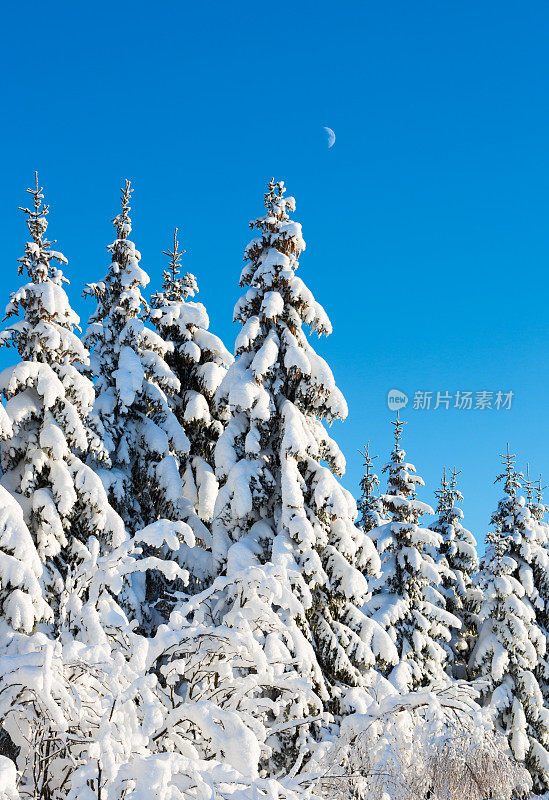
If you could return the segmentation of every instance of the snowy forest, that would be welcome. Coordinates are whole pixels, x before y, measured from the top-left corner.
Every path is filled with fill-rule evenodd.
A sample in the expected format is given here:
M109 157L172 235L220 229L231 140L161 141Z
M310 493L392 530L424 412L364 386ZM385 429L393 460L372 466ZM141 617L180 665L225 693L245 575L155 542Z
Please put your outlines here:
M0 342L12 359L0 375L0 793L3 800L473 800L531 797L549 792L549 532L541 478L533 477L503 441L499 503L493 512L482 558L463 517L458 468L443 465L432 509L422 479L405 454L406 421L395 415L393 449L375 465L375 431L365 431L364 476L355 497L341 484L346 459L329 433L331 422L347 417L347 405L325 360L316 352L311 334L331 335L330 318L297 273L306 242L283 182L269 181L244 256L234 320L241 326L235 344L221 342L198 295L198 279L187 270L178 230L166 245L162 284L151 290L131 226L132 186L124 184L104 273L90 276L95 282L70 289L89 298L94 312L82 327L69 299L70 265L51 238L44 192L37 177L21 214L20 288L9 297Z

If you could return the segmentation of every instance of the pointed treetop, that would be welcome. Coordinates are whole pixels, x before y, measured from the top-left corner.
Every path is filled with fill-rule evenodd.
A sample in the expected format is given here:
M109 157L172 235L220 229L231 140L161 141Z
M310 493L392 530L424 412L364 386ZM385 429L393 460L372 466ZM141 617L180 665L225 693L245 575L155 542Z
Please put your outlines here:
M364 451L358 450L358 452L362 455L364 459L363 463L366 469L366 474L370 474L371 469L373 465L373 461L379 456L372 456L369 451L369 439Z
M453 508L456 501L463 501L463 496L461 492L457 487L457 477L462 474L462 470L457 470L454 466L450 471L451 478L449 485L449 490L451 498L451 508Z
M526 479L523 480L523 484L526 490L527 505L532 511L532 507L536 504L541 505L543 501L543 490L548 487L542 485L542 476L540 474L537 480L531 479L530 474L529 463L527 463L526 474ZM536 499L534 504L534 494Z
M158 302L153 302L153 307L156 303L162 305L164 301L180 301L192 297L198 292L198 288L195 276L190 273L186 273L181 277L179 277L181 272L181 259L186 251L179 249L178 232L177 226L174 230L173 249L168 249L163 251L163 255L167 256L169 260L168 269L163 271L163 278L162 291L161 295L154 295Z
M524 487L526 490L526 494L527 504L529 508L532 504L533 498L533 494L535 487L535 483L530 477L529 463L527 461L526 470L526 476L523 482Z
M441 481L440 488L434 492L434 494L438 501L436 511L439 514L449 509L450 505L449 488L450 485L446 478L446 466L443 469L443 474Z
M398 456L400 450L399 446L402 436L403 426L408 423L400 420L399 416L399 412L397 409L396 421L391 421L391 423L394 427L395 445L393 451L393 456Z
M379 480L377 476L373 471L373 461L379 456L371 456L369 450L369 440L364 451L359 450L358 452L363 456L364 460L365 473L360 483L361 488L363 492L363 497L370 498L379 484Z
M169 258L169 273L172 281L175 282L180 272L181 262L182 255L186 252L185 250L179 251L179 242L177 237L178 233L178 229L176 226L174 230L173 249L171 250L168 249L162 252Z
M516 461L516 455L509 452L509 445L507 442L507 450L505 454L499 454L505 467L505 471L496 478L495 483L504 481L504 487L506 494L512 497L516 496L517 489L521 487L521 482L524 477L522 473L516 471L515 463Z
M288 210L295 211L295 201L293 197L285 198L286 189L283 181L276 181L272 177L267 186L267 190L264 194L264 203L268 214L249 223L250 228L260 228L266 236L278 233L278 246L284 241L288 251L296 255L303 249L304 244L300 237L289 236L283 231L280 237L280 224L289 220ZM248 260L253 253L253 242L252 247L247 249L244 260Z
M27 217L27 225L32 238L32 242L28 242L25 248L25 254L18 259L18 273L22 274L25 269L33 283L43 283L49 278L59 284L66 282L61 271L51 264L53 259L66 264L68 260L60 253L50 250L51 246L55 244L55 240L48 241L45 236L48 225L47 216L49 212L49 205L41 203L44 198L43 189L38 182L38 174L35 170L35 186L26 190L33 198L33 208L18 207Z
M264 202L267 209L273 213L277 212L278 201L282 198L286 191L283 181L275 181L274 177L268 182L267 190L264 195Z
M445 489L447 488L449 484L447 480L446 479L446 467L443 467L443 475L441 481L441 489Z
M461 473L462 475L462 470L456 470L455 467L450 470L451 478L449 486L450 486L450 489L456 489L457 485L457 478Z
M49 205L41 204L44 197L43 188L39 186L38 179L38 174L35 170L35 188L27 188L26 192L32 195L34 208L19 207L20 210L27 214L27 224L33 240L37 245L47 247L54 242L44 242L43 239L47 226L47 222L45 218L49 212Z
M450 477L448 481L446 477L446 468L443 468L443 473L440 488L434 493L438 500L436 512L439 514L452 511L455 501L464 499L461 493L457 488L457 476L461 474L461 470L457 470L455 468L449 469Z
M535 486L536 496L536 500L540 505L543 501L543 492L548 486L542 486L542 478L541 473Z
M122 212L114 218L112 222L117 231L117 238L125 240L131 231L131 220L128 213L131 211L130 201L133 190L131 187L131 182L127 179L125 179L125 185L121 189L122 195L121 193Z

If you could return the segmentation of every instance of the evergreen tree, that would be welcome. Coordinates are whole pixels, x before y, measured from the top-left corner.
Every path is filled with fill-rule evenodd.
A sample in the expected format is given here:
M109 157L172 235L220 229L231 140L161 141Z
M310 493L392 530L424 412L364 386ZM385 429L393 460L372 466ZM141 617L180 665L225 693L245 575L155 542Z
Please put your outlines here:
M531 515L531 520L535 529L535 541L537 546L531 552L535 557L531 559L532 567L533 586L534 590L532 600L535 609L537 625L543 633L546 643L545 655L539 659L536 675L544 700L545 706L549 705L549 526L545 517L547 508L543 501L543 489L541 475L537 481L530 480L529 471L529 465L527 465L527 477L523 484L526 490L526 503Z
M537 593L533 564L540 550L530 512L523 497L517 494L523 476L515 470L515 456L510 454L507 446L507 453L502 458L506 469L496 480L504 483L505 493L491 519L494 529L487 537L487 548L476 583L482 594L482 602L478 614L479 637L471 658L471 665L476 675L484 679L483 702L494 710L496 724L507 736L515 759L525 762L533 778L535 790L549 790L549 711L544 707L542 693L535 674L546 649L545 636L536 621L536 607Z
M249 224L260 232L247 247L240 284L248 289L236 305L234 317L243 327L236 341L236 356L217 394L220 409L231 413L228 424L215 449L216 472L221 484L214 515L214 554L220 571L230 579L218 619L225 626L245 628L261 646L269 666L294 692L271 689L262 691L258 704L268 703L265 720L270 729L278 721L278 732L267 741L274 751L274 763L293 761L299 743L305 743L312 726L303 724L297 731L294 720L320 713L323 704L339 712L345 705L349 688L365 686L372 677L371 666L392 661L396 655L386 634L362 613L362 606L369 593L364 573L377 570L379 562L371 540L354 525L357 505L336 479L346 465L337 444L329 437L323 423L346 417L347 406L325 361L313 350L303 330L304 323L319 334L332 332L326 313L295 273L304 244L300 225L288 216L295 208L294 198L286 198L284 185L271 180L265 195L266 214ZM296 694L297 669L302 689Z
M546 487L542 485L542 476L540 475L537 480L530 479L529 463L527 469L526 476L523 480L523 486L525 490L526 500L526 505L530 512L531 518L538 529L536 533L536 538L545 548L549 548L549 525L545 517L548 509L543 500L543 492Z
M371 456L369 450L369 441L363 454L365 471L360 483L361 495L357 505L359 514L359 526L366 534L370 534L382 524L387 521L384 517L384 510L382 501L378 493L378 489L380 482L378 477L373 470L373 462L377 456Z
M14 347L22 360L0 373L0 390L7 402L0 415L2 484L22 505L25 520L40 558L47 566L46 581L51 592L58 596L74 537L86 542L91 534L107 545L117 545L125 538L122 522L109 505L100 480L91 468L84 463L90 453L97 462L106 463L107 457L101 437L101 427L92 412L94 387L80 371L88 362L88 353L74 331L80 320L70 306L63 284L68 282L57 264L66 264L68 259L52 248L53 242L46 239L48 207L42 203L44 197L36 175L34 188L27 190L33 200L32 208L23 208L31 237L19 262L19 273L27 272L29 281L13 294L6 310L6 318L15 318L0 336L0 344Z
M150 310L140 290L149 284L149 277L139 264L141 255L128 237L131 232L130 203L132 188L127 179L121 193L122 211L113 221L118 238L108 247L112 259L107 275L101 282L87 285L85 294L96 297L98 306L90 321L85 340L92 350L91 369L96 378L96 409L106 431L111 461L111 468L101 473L113 504L123 518L128 529L133 532L163 517L171 516L174 505L184 492L178 466L189 451L189 440L170 406L171 397L180 390L180 382L164 359L173 347L145 325L144 319Z
M451 629L460 625L456 617L445 610L443 597L439 589L441 582L441 570L432 554L438 552L441 542L440 534L418 525L422 515L434 513L430 506L416 499L416 487L424 485L423 479L417 475L414 465L405 461L405 453L400 446L403 424L397 412L395 427L395 443L390 460L383 470L388 473L387 493L381 497L385 508L392 520L371 533L376 540L381 560L381 575L373 587L373 596L369 604L373 616L389 634L399 654L399 665L384 672L400 691L424 686L433 681L446 680L445 667L447 656L446 644L451 640Z
M439 518L430 527L442 537L438 562L441 573L441 583L440 590L445 599L445 607L461 621L461 628L453 632L451 647L451 657L454 677L465 677L465 666L469 658L474 635L474 627L473 612L476 605L475 592L472 585L472 578L478 571L478 559L476 551L476 542L473 536L462 524L463 511L454 504L464 499L457 487L457 477L460 473L452 469L450 481L446 480L446 470L444 470L440 488L435 494L438 501L436 512Z
M166 362L179 382L180 390L168 397L169 405L189 440L189 452L179 454L179 468L182 484L182 491L169 499L165 513L172 518L189 519L191 515L188 504L203 522L210 523L213 516L218 487L214 471L214 447L223 429L223 421L215 406L215 394L229 366L234 360L219 338L209 331L209 319L204 305L190 300L198 291L196 279L191 273L181 274L181 257L185 251L180 251L175 228L173 249L163 252L169 259L168 269L164 271L162 289L152 297L150 317L162 339L171 346L166 354ZM192 552L193 578L204 580L211 571L211 564L197 551ZM202 546L211 549L211 535L207 529L195 523L193 527ZM184 550L188 558L192 554Z
M175 347L144 324L150 310L141 290L149 284L149 277L139 264L141 255L129 237L131 232L130 205L132 189L127 179L121 195L122 210L112 221L118 236L108 249L111 254L111 264L104 281L86 286L85 294L95 296L98 306L90 321L85 340L92 349L91 369L96 376L96 409L106 431L111 461L110 469L101 471L101 476L114 506L123 518L131 534L162 519L184 522L203 540L207 535L207 530L184 495L183 470L190 448L189 440L173 409L174 397L181 389L180 382L165 359ZM166 620L174 604L164 576L159 571L150 571L134 578L135 603L141 596L142 623L149 627ZM177 553L169 555L166 544L159 553L147 546L143 556L173 557L184 567L189 561L189 546L183 539Z

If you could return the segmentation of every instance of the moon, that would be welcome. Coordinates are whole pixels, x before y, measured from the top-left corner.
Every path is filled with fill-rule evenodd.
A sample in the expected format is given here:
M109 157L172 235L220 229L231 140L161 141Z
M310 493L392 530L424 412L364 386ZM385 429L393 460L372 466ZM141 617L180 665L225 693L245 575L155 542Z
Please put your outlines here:
M334 145L336 138L334 131L330 128L325 126L324 129L328 137L328 148L330 148Z

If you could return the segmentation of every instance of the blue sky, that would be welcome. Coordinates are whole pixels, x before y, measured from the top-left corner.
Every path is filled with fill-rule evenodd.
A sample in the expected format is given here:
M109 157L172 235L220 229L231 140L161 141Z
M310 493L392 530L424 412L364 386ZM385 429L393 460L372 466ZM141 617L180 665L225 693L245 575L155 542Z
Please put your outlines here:
M512 410L406 410L405 448L428 485L422 498L431 501L443 464L460 467L467 523L482 540L500 490L492 484L506 443L536 470L549 474L549 437L546 413L549 379L545 363L549 339L546 274L549 257L549 57L549 5L543 2L427 1L294 2L281 5L251 2L43 3L6 4L0 41L2 88L0 232L2 242L4 302L19 282L15 269L26 239L23 218L17 210L37 168L51 204L50 231L70 260L71 300L85 321L93 307L79 298L84 281L101 278L109 261L104 246L114 237L109 221L117 211L119 187L126 176L134 181L134 238L155 288L175 224L181 227L187 268L197 275L213 328L231 348L237 331L231 321L249 219L261 214L264 185L271 176L284 179L296 202L307 245L299 272L333 319L334 334L319 344L349 402L349 419L332 430L349 460L345 486L356 492L362 469L357 449L368 439L383 463L393 442L386 392L395 387L412 397L416 391L514 391ZM335 129L337 144L328 151L323 126Z

